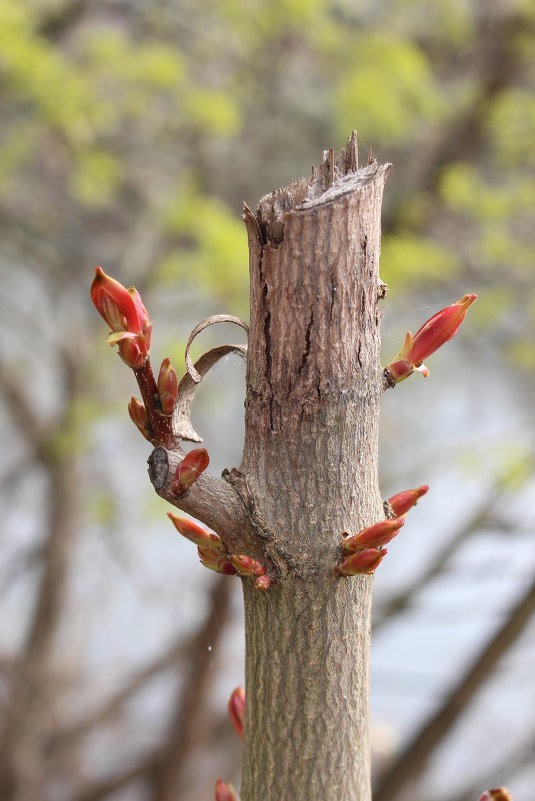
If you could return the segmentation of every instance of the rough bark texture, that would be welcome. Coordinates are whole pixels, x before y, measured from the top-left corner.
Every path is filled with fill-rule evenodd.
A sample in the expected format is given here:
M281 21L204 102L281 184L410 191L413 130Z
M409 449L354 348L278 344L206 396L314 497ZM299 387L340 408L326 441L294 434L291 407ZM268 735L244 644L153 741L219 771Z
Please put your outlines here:
M333 570L340 557L341 532L353 532L384 517L377 479L377 442L379 403L382 387L377 299L379 289L380 211L383 186L388 169L375 164L348 174L341 156L335 164L331 153L326 155L319 176L309 184L304 181L261 199L256 215L245 211L250 246L251 310L247 379L245 452L241 470L257 534L264 540L266 554L280 570L279 579L264 596L244 582L246 617L246 726L241 801L313 800L318 801L367 801L370 797L368 719L368 662L372 577L337 578Z
M379 402L384 384L379 358L380 345L378 301L386 290L379 277L380 215L383 188L389 165L379 166L371 159L365 168L358 170L356 133L335 160L333 150L325 151L318 173L262 198L255 214L245 206L244 217L250 242L251 314L247 360L246 426L244 454L240 468L224 472L224 482L204 473L186 497L177 498L170 485L180 452L158 447L149 459L151 480L160 495L208 524L220 534L229 553L244 553L263 561L273 582L266 592L254 590L252 579L243 579L246 617L246 717L241 800L255 801L370 801L368 710L368 668L372 577L338 578L334 568L341 559L341 532L353 533L385 517L377 480Z
M371 576L344 580L311 578L305 579L291 576L262 596L244 580L246 615L246 735L241 794L242 801L295 799L311 801L336 800L367 801L370 797L368 712L369 694L368 658L370 620Z

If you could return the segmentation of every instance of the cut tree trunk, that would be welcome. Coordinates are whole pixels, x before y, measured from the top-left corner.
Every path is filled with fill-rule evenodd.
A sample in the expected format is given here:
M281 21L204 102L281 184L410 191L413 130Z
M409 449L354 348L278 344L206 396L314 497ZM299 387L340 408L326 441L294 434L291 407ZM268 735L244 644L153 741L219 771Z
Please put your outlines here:
M358 170L356 133L335 160L333 150L325 151L318 173L262 198L255 214L245 206L244 214L250 249L251 314L247 360L246 426L243 462L239 468L224 472L225 482L203 474L184 498L173 494L172 480L181 452L158 447L149 459L151 480L161 496L210 525L220 534L228 554L245 553L266 563L272 584L266 592L255 590L251 578L243 578L246 622L246 711L241 801L370 801L368 670L372 576L339 577L334 570L341 559L342 531L353 533L385 517L377 479L379 403L383 388L377 303L386 290L379 277L380 215L384 182L390 166L372 162Z
M368 665L372 576L339 578L333 569L340 560L341 532L356 532L384 517L377 476L379 403L382 390L378 302L383 290L379 277L380 215L383 186L389 167L373 163L357 171L354 139L336 160L326 152L318 176L262 198L255 215L245 210L250 250L251 316L247 365L246 427L244 458L238 475L234 470L228 478L246 494L253 527L279 574L267 593L259 593L244 579L246 623L246 724L241 801L370 801Z

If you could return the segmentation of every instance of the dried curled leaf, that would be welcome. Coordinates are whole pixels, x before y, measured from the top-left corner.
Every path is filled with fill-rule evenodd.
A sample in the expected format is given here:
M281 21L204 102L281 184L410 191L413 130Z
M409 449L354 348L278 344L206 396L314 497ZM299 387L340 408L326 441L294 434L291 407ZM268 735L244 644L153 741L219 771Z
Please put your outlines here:
M231 353L235 353L245 360L247 353L247 345L231 344L219 346L210 350L201 356L194 365L191 359L190 352L191 346L196 336L209 326L220 323L232 323L238 325L248 333L250 328L244 321L235 316L221 314L212 316L202 321L192 330L186 346L185 357L187 372L181 380L179 385L173 419L173 429L176 436L184 440L195 442L202 442L202 439L193 428L190 417L192 404L197 386L209 369L221 359Z
M209 317L197 324L191 333L187 343L185 354L186 369L194 382L199 383L203 377L197 369L197 365L193 365L190 354L191 345L198 334L208 327L220 323L231 323L239 326L249 333L249 326L242 320L236 316L220 314ZM241 346L231 346L236 348Z
M177 398L174 412L173 427L175 434L183 440L202 443L202 438L197 434L192 425L190 417L192 405L198 383L211 367L224 357L231 353L235 353L245 360L247 353L247 347L243 345L235 345L230 344L217 347L202 355L192 368L199 377L198 381L194 380L190 372L186 373L179 383Z

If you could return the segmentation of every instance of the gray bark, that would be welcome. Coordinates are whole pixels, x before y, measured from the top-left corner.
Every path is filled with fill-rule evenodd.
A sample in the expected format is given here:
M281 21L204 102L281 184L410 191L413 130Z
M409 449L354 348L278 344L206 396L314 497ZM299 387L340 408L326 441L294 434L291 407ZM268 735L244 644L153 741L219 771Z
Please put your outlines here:
M250 249L251 313L247 365L246 428L242 466L226 474L226 486L236 492L217 526L222 494L217 492L210 507L209 480L197 482L188 499L173 498L167 473L176 459L172 452L157 449L163 469L156 484L159 494L218 529L231 554L239 541L240 551L263 560L274 583L265 593L255 590L251 579L243 579L246 621L246 716L241 801L370 801L368 670L372 576L341 578L336 575L342 531L356 532L384 517L377 476L379 404L383 386L377 301L385 293L379 277L380 215L383 187L389 167L372 163L358 170L355 134L337 157L326 151L318 174L264 197L254 214L246 207L244 214Z
M335 178L331 154L312 186L300 184L261 199L255 220L246 212L250 244L251 310L247 379L245 452L240 472L244 474L258 529L266 541L266 551L280 571L280 580L263 596L244 581L246 617L246 733L241 797L243 801L280 801L284 799L367 801L370 797L368 713L368 665L372 577L340 578L333 571L340 558L341 532L354 532L384 517L377 478L379 400L382 390L377 299L379 290L380 208L386 169L373 165Z

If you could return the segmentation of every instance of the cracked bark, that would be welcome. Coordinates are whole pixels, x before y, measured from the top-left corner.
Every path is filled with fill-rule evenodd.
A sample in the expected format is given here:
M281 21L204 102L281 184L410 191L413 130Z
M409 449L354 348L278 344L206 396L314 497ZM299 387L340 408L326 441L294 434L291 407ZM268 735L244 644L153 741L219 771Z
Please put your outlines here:
M366 575L342 580L333 571L340 558L341 532L354 532L384 517L377 476L379 402L383 388L377 303L379 295L380 213L383 189L389 167L373 162L358 170L356 134L335 159L333 150L325 151L318 172L262 198L255 213L244 207L250 254L251 307L247 367L245 452L239 470L225 471L225 482L203 474L186 499L176 499L170 489L170 478L177 455L160 447L157 458L164 469L157 480L153 463L150 474L159 494L215 528L229 549L261 558L274 581L267 593L255 591L250 580L243 580L246 623L246 713L241 801L302 801L370 801L368 709L368 668L372 577Z
M368 715L368 658L372 577L337 580L332 569L340 557L340 535L343 530L355 531L383 517L377 478L377 429L382 380L379 359L379 319L377 301L381 197L388 168L372 164L357 172L346 172L341 157L335 163L331 151L312 186L301 182L261 199L256 214L244 211L250 246L251 316L247 372L245 455L239 471L246 477L251 498L274 536L265 543L266 554L278 565L281 577L265 595L255 592L250 582L243 581L246 616L246 724L241 801L276 801L307 798L311 801L367 801L370 797Z

